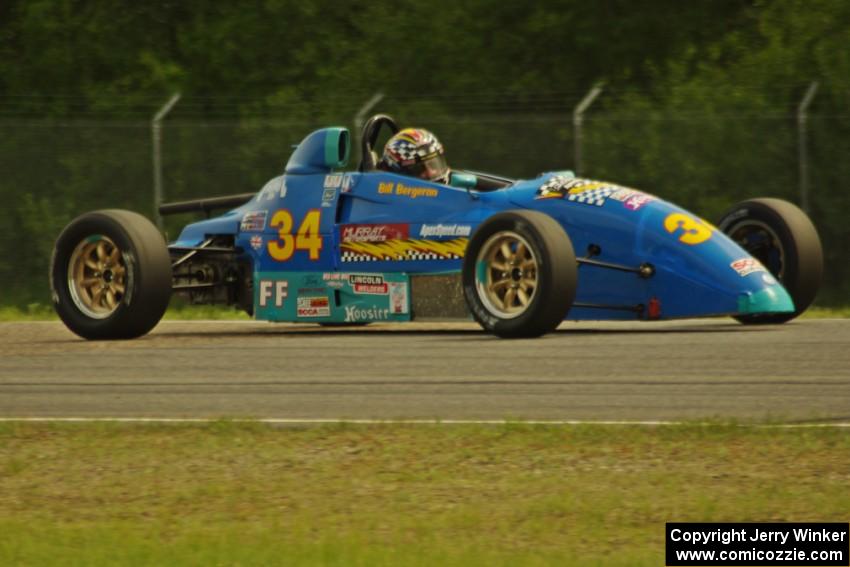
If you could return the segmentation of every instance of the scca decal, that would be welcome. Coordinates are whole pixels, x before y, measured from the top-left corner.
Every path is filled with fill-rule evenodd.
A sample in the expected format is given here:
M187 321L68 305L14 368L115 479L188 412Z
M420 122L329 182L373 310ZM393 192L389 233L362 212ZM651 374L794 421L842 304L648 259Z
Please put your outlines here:
M683 213L672 213L665 218L664 223L664 227L666 231L672 234L679 232L678 239L682 243L690 245L696 245L708 241L711 237L714 230L714 227L705 221Z

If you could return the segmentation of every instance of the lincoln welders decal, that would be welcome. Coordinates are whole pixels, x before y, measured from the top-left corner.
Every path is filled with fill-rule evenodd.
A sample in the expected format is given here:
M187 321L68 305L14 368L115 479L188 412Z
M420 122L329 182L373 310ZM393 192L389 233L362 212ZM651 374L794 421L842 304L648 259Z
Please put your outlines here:
M455 260L463 258L466 247L468 243L468 238L456 238L456 239L440 241L415 239L391 239L381 242L345 242L341 243L342 262L383 261Z
M388 295L388 286L381 275L373 274L351 274L349 277L349 283L356 294Z

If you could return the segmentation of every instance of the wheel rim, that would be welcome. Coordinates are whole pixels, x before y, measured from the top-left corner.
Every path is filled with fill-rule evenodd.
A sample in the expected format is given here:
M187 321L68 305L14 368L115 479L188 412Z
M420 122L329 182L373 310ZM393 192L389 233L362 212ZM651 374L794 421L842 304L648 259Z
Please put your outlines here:
M115 243L106 236L94 235L85 239L78 244L71 255L68 268L68 286L72 300L79 311L91 318L104 319L113 314L127 294L128 281L126 264L121 251Z
M766 267L773 275L782 280L785 270L785 253L781 241L775 231L766 224L755 220L747 220L735 225L729 230L728 234L734 241Z
M527 311L532 303L538 287L538 262L530 245L523 237L513 231L502 231L491 236L484 244L476 260L476 284L479 297L487 309L492 313L503 319L510 319L518 317Z

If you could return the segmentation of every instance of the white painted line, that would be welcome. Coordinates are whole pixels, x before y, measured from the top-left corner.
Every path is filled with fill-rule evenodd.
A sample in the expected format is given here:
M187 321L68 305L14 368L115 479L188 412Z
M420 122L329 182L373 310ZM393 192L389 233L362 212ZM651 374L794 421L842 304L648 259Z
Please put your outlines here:
M590 425L613 426L701 426L724 425L721 423L651 420L641 421L615 420L474 420L452 419L363 419L285 418L265 418L255 419L237 418L233 419L223 418L178 418L156 417L0 417L0 422L71 423L97 423L101 422L124 423L214 423L219 422L297 425L345 424L366 425L542 425L565 426ZM739 427L776 428L850 428L850 422L819 422L815 423L770 424L735 424Z

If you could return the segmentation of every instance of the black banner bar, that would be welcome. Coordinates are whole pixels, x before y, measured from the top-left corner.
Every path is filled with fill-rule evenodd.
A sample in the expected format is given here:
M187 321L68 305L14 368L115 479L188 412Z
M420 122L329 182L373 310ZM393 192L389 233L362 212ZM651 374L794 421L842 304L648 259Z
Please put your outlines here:
M850 523L666 523L666 565L670 567L685 566L850 566Z

